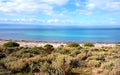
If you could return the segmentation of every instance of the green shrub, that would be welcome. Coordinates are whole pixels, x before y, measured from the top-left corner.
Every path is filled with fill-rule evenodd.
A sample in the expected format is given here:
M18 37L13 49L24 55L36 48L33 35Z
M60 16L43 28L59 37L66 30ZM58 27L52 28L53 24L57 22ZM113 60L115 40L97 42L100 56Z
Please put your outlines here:
M61 50L60 53L63 54L70 54L70 50Z
M0 50L2 53L7 54L7 55L17 51L19 50L19 47L1 47Z
M45 50L49 53L51 53L54 49L54 47L52 45L48 44L47 43L44 47Z
M36 50L28 49L25 50L25 49L21 50L20 51L21 54L28 53L34 54L38 54L40 53Z
M94 47L94 44L90 42L86 42L85 44L84 42L84 46L89 47Z
M43 47L48 48L53 48L53 45L47 44Z
M5 43L2 45L5 47L19 47L19 44L15 42L10 41Z
M73 42L69 43L66 45L69 47L79 47L80 46L79 43Z

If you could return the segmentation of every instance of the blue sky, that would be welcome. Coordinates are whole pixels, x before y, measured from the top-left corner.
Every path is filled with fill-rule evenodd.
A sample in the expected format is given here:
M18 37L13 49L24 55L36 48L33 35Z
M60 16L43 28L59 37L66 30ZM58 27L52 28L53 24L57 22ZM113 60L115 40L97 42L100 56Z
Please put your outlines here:
M30 24L47 25L76 25L81 26L100 25L105 26L103 25L109 26L111 25L120 26L120 0L0 0L0 23L15 24Z

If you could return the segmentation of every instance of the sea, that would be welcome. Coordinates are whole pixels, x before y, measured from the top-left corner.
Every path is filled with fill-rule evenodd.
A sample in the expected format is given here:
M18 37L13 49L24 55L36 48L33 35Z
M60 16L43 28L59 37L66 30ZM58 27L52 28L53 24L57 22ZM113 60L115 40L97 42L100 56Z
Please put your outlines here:
M7 28L1 28L0 31L0 39L11 40L21 40L36 41L41 41L56 42L120 42L120 28L9 28L11 29Z

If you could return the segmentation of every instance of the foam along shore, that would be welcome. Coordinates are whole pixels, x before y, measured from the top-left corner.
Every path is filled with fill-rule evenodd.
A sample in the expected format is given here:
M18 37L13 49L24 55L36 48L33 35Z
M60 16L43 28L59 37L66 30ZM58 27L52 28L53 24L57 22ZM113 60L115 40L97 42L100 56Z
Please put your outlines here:
M19 43L21 47L38 47L43 46L47 44L50 44L54 46L55 47L59 47L61 45L66 45L68 43L64 42L49 42L37 41L33 41L19 40L14 40L15 42ZM114 43L94 43L94 45L96 48L105 47L115 47L116 44ZM12 41L12 40L0 40L0 45L3 45L5 42ZM81 47L82 46L83 46L84 43L79 43Z

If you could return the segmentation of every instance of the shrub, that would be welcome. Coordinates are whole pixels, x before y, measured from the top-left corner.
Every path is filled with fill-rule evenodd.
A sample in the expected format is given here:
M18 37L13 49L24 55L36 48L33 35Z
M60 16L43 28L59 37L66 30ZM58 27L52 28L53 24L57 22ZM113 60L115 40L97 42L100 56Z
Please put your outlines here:
M48 44L47 43L44 47L45 50L49 53L51 53L54 49L54 47L52 45Z
M88 57L89 56L85 53L81 53L77 55L77 59L82 60L86 60Z
M114 61L111 61L103 63L102 64L101 66L103 69L112 70L114 65Z
M88 65L89 66L96 67L100 67L101 65L101 61L97 60L89 60Z
M19 50L19 47L1 47L0 50L2 53L7 54L7 55L17 51Z
M5 54L1 53L0 54L0 59L7 57L6 56Z
M120 48L120 44L116 44L115 47L119 49Z
M70 54L72 52L68 49L61 49L60 51L59 49L59 53L64 54Z
M38 54L40 53L36 50L28 49L25 50L25 49L21 50L20 51L21 54L28 53L34 54Z
M5 47L19 47L19 44L15 42L10 41L5 43L2 45Z
M39 68L40 72L36 74L41 75L72 75L70 74L71 72L71 68L70 64L72 59L73 58L67 55L64 55L57 53L53 54L51 54L45 57L40 60L42 62L39 62L39 66L40 64Z
M94 47L94 44L90 42L86 42L85 44L84 42L84 46L89 47Z
M8 69L12 71L12 73L23 72L29 71L29 67L27 63L26 62L27 59L25 58L23 59L21 59L17 60L4 63L4 64L7 68Z
M117 44L115 45L120 47L120 44Z
M8 48L6 49L5 50L6 54L10 54L16 51L15 50L14 48Z
M71 60L71 62L72 68L76 68L81 67L83 66L83 62L82 64L81 60L77 59L75 59Z
M79 43L71 42L72 43L68 43L67 46L70 47L79 47L80 46Z
M54 61L53 60L51 65L54 70L54 72L53 71L51 71L52 72L51 75L70 75L72 66L70 65L71 64L72 57L68 56L68 55L61 55L61 54L57 54L56 59ZM55 73L54 73L55 72Z
M95 54L91 56L87 59L90 60L98 60L105 61L105 56L103 55L95 55Z

